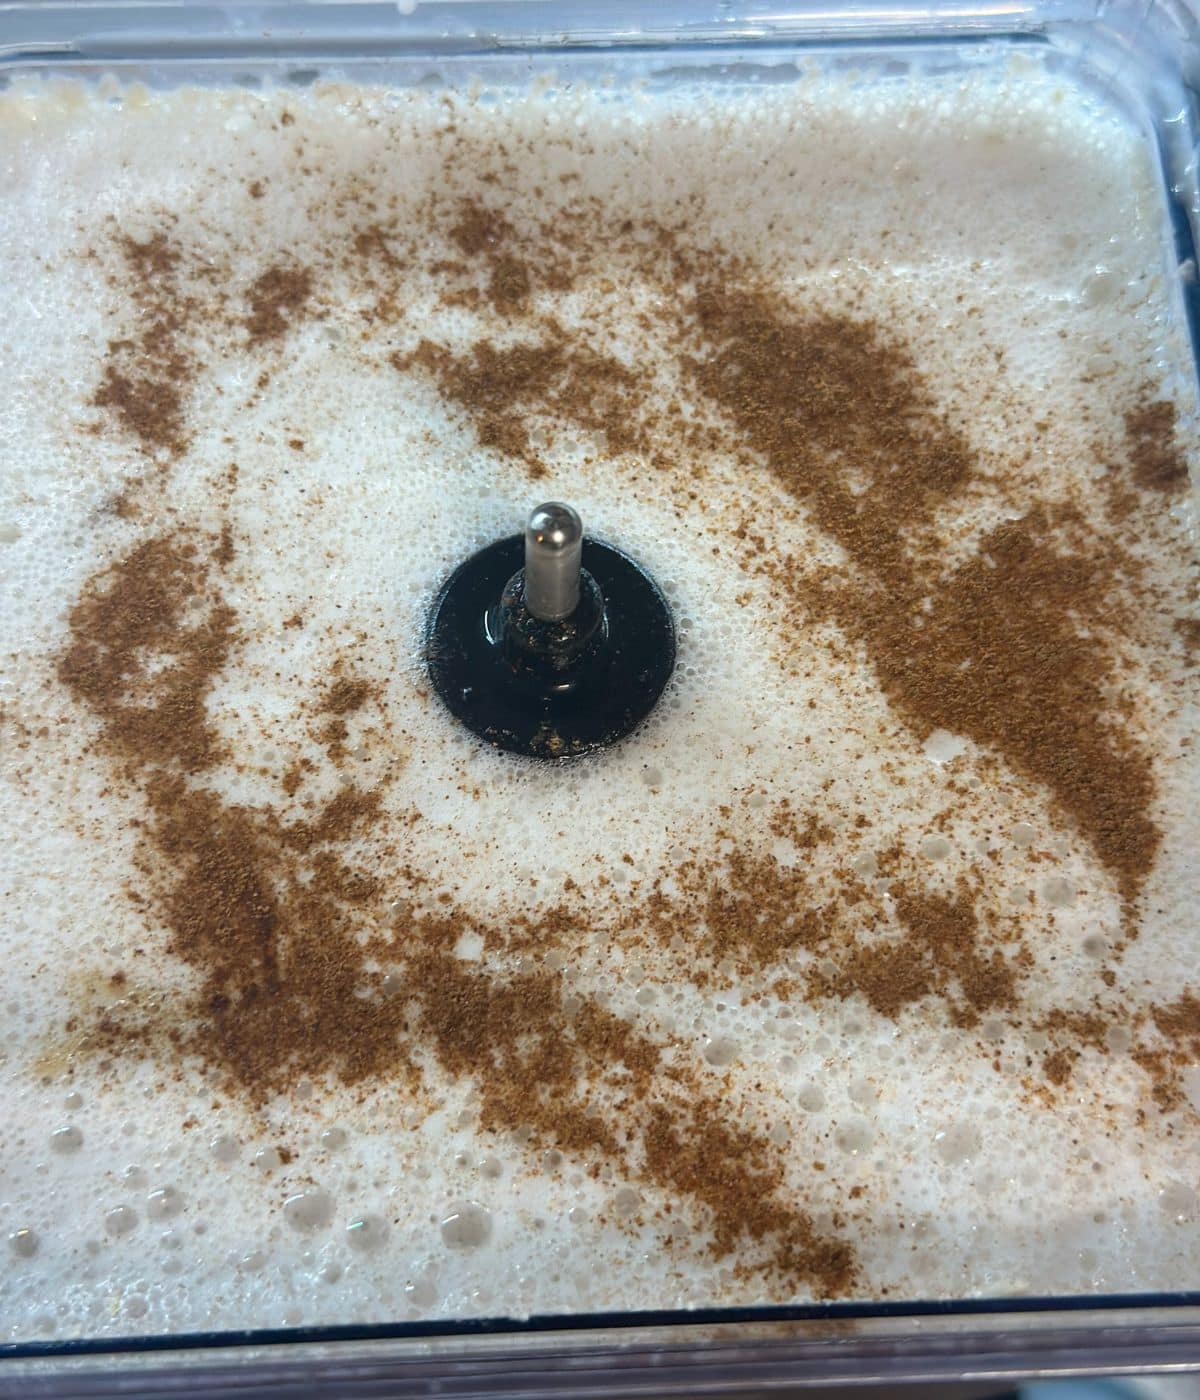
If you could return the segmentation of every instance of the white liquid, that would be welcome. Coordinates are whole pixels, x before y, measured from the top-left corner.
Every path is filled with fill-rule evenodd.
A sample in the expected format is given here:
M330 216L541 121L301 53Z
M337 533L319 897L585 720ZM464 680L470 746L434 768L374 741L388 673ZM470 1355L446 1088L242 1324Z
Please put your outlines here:
M352 1091L321 1083L258 1108L209 1079L132 1053L107 1066L63 1051L63 1022L103 1005L105 977L118 968L170 1001L193 977L170 953L154 906L129 903L142 800L92 745L98 725L55 679L70 607L89 578L148 536L183 524L218 532L227 496L237 558L221 585L246 637L209 698L210 718L232 757L202 780L230 801L281 806L279 777L301 755L316 766L286 814L331 796L342 779L312 735L312 706L339 660L378 685L377 697L347 721L354 781L386 786L383 824L351 854L395 881L389 839L461 908L489 917L552 906L569 872L601 922L729 821L764 851L780 799L825 821L835 839L806 856L818 881L839 862L874 880L877 855L899 839L910 876L946 893L964 873L982 883L981 909L1037 936L1020 1015L957 1031L937 999L892 1022L858 1000L784 1003L769 990L783 969L700 988L686 974L695 956L603 937L568 952L574 990L665 1041L778 1148L797 1200L856 1250L856 1297L917 1297L1189 1287L1200 1236L1195 1099L1165 1120L1128 1057L1085 1056L1053 1106L1028 1090L1038 1009L1087 1001L1120 920L1112 879L1039 790L956 734L921 741L889 709L866 661L838 647L831 627L788 622L726 544L753 490L797 557L836 563L837 546L731 457L715 458L704 488L555 429L542 450L546 479L479 443L473 422L426 376L389 363L427 337L459 351L498 331L486 308L445 310L433 262L453 253L428 199L482 198L521 225L597 199L607 219L686 226L756 263L800 304L876 317L908 341L939 402L980 453L1033 454L1017 503L1095 493L1096 463L1120 449L1122 412L1147 382L1190 409L1188 352L1167 293L1159 200L1142 135L1080 93L1028 66L970 84L923 75L869 85L811 79L770 92L486 95L478 100L318 86L302 93L92 91L36 83L0 94L0 278L8 326L0 348L0 620L5 1044L0 1224L12 1240L0 1308L10 1338L779 1301L779 1287L706 1257L703 1217L619 1162L590 1177L579 1160L473 1130L474 1085L428 1075L436 1109L387 1082ZM432 591L469 550L515 529L536 499L568 499L592 530L637 556L669 593L680 634L679 669L661 708L635 739L592 761L552 771L481 751L427 699L415 649ZM134 325L113 230L141 239L163 230L233 298L280 256L312 268L322 315L257 348L223 322L191 330L199 370L186 391L187 450L160 470L93 400L107 343ZM1139 732L1154 754L1164 843L1120 977L1147 1004L1176 997L1196 968L1194 767L1176 659L1133 655ZM639 317L662 291L633 277L610 286L601 249L592 275L552 309L671 392L673 345ZM398 321L363 319L379 294L334 256L373 205L414 242ZM982 491L951 520L963 556L1014 504ZM141 477L134 520L103 510L121 487ZM671 1243L654 1213L672 1204Z

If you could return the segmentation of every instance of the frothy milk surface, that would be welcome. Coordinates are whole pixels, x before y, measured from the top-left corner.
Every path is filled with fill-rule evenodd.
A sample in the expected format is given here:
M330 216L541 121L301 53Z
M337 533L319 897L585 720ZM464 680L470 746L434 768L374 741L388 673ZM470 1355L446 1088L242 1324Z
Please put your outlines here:
M1186 480L1195 409L1189 352L1170 289L1162 202L1144 133L1080 89L1027 61L962 73L810 74L782 87L408 90L324 82L302 91L14 81L1 95L0 539L3 727L3 1325L12 1339L800 1300L1138 1291L1191 1287L1200 1243L1193 525ZM420 659L432 595L457 562L557 497L656 576L675 610L679 667L651 721L603 755L555 767L487 752L439 708Z

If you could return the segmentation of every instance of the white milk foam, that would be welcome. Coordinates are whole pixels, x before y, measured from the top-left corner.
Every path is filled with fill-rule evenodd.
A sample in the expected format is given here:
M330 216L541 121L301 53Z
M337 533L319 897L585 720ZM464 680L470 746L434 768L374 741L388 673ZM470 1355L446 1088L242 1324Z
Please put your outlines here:
M962 871L981 873L994 908L1037 908L1037 1005L1060 1004L1120 939L1113 881L1045 798L959 735L918 741L886 704L865 660L825 651L829 627L809 628L799 680L779 665L768 587L710 549L756 490L755 516L803 557L837 559L837 547L731 459L697 501L680 503L639 461L610 461L585 434L548 443L546 480L490 449L432 379L387 363L426 336L461 349L484 332L470 306L449 313L415 273L401 319L378 331L324 252L346 225L345 199L374 200L420 231L429 194L489 196L476 165L445 160L448 143L512 153L503 206L517 219L564 189L640 220L689 221L816 306L856 306L904 334L941 404L981 455L1039 449L1017 496L1059 498L1091 488L1096 464L1121 441L1121 409L1148 382L1192 413L1190 354L1169 288L1162 205L1143 132L1081 90L1025 61L973 76L821 77L766 90L397 92L333 83L290 92L16 82L0 95L0 274L7 330L0 344L0 609L5 1050L0 1222L10 1240L0 1297L10 1339L779 1301L762 1282L663 1241L648 1212L667 1197L642 1181L474 1130L472 1085L446 1081L431 1112L389 1084L361 1093L307 1083L255 1110L190 1066L177 1078L134 1054L103 1066L60 1050L62 1025L119 968L169 994L190 981L153 916L127 901L141 804L91 746L97 726L55 679L71 606L87 579L148 535L181 522L220 530L216 483L239 464L228 508L238 555L223 588L247 635L209 701L213 722L239 760L210 776L230 801L279 801L278 775L302 752L317 766L293 814L340 781L305 727L323 678L348 657L383 688L348 724L356 782L395 776L384 809L421 812L408 855L464 908L547 907L572 873L586 901L645 886L733 810L748 838L770 848L769 814L782 796L833 825L837 858L872 880L877 851L899 838L946 891ZM1129 1061L1087 1059L1051 1105L1021 1089L1040 1033L988 1020L999 1072L934 1007L890 1022L859 1001L784 1002L757 983L707 990L600 940L574 966L575 986L653 1036L677 1036L703 1072L787 1151L788 1177L823 1227L837 1214L862 1266L856 1296L896 1298L1164 1290L1192 1285L1200 1240L1200 1077L1185 1075L1192 1102L1163 1120ZM457 561L551 498L571 500L593 531L637 556L668 592L680 631L679 669L658 712L636 737L597 759L551 770L482 751L426 697L415 648L433 590ZM111 286L113 231L144 239L162 227L241 287L278 255L317 267L323 311L261 349L212 342L187 402L189 449L161 471L92 403L107 342L129 332L130 303ZM1195 971L1196 774L1173 661L1135 657L1140 721L1156 752L1165 843L1121 977L1165 1000ZM630 284L557 308L564 321L594 313L599 334L646 368L637 313L657 291ZM1012 506L982 495L947 522L964 552ZM138 520L104 509L121 487L142 477ZM963 787L949 823L933 828L952 777Z

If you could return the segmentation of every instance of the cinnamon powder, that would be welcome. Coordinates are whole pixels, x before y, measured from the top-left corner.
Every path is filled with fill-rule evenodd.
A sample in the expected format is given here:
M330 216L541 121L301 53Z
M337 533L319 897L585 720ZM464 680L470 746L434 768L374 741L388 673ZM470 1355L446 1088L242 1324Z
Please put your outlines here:
M695 1071L664 1060L664 1049L605 1010L579 997L568 1003L560 973L538 972L502 978L469 969L453 955L461 931L479 923L444 900L435 914L416 915L411 900L397 901L387 937L378 932L382 880L350 859L359 842L370 841L384 793L344 787L311 819L287 822L271 809L232 805L201 782L222 753L203 706L236 637L235 619L212 585L210 559L186 533L149 540L92 581L71 613L72 642L60 665L61 681L91 710L147 805L141 863L172 954L199 976L199 989L158 1015L133 998L101 1017L90 1033L93 1051L119 1054L131 1048L198 1056L224 1072L226 1089L242 1091L258 1104L304 1077L334 1076L348 1086L387 1077L421 1099L428 1052L451 1077L469 1076L479 1085L481 1130L532 1130L533 1140L595 1161L612 1159L627 1173L695 1202L717 1258L749 1248L750 1268L788 1293L803 1284L823 1295L844 1291L856 1277L853 1253L846 1242L820 1232L788 1193L781 1161L768 1139L726 1120L725 1105L703 1089ZM341 676L325 691L324 708L346 714L368 702L368 687ZM503 943L505 932L484 926L484 942Z
M179 455L187 445L184 417L184 395L195 366L182 337L191 305L177 284L180 256L165 234L159 233L143 241L122 235L116 242L125 265L127 281L137 320L133 336L110 341L100 382L91 399L95 407L109 410L146 451Z
M1135 484L1145 490L1171 494L1187 489L1189 480L1188 466L1180 451L1176 436L1176 411L1173 404L1164 400L1149 400L1125 412L1124 421L1129 456Z
M886 697L922 739L938 728L964 735L999 753L1022 775L1048 788L1108 869L1128 909L1136 899L1156 857L1161 835L1150 813L1156 791L1149 759L1128 733L1107 723L1112 657L1103 642L1076 622L1103 607L1113 566L1104 554L1058 548L1049 513L1039 510L993 530L980 542L979 554L947 575L937 559L925 561L909 540L940 502L961 493L974 474L964 438L938 413L912 360L871 326L839 317L803 316L764 294L709 290L698 296L694 312L709 353L694 366L698 385L727 412L779 482L845 550L854 567L853 577L816 588L782 568L776 575L781 587L794 586L805 607L831 616L867 652ZM852 494L843 464L851 463L867 477L867 490Z
M487 339L477 342L469 354L458 356L428 340L422 340L415 352L392 355L393 367L402 372L417 367L434 376L443 394L470 414L481 444L525 463L533 480L545 475L545 466L534 449L530 431L530 415L542 414L604 436L605 447L614 453L631 450L641 441L637 419L637 377L619 361L578 344L554 321L542 324L538 341L500 348Z
M311 270L301 265L278 264L267 269L254 280L246 294L251 309L244 322L252 346L280 338L304 311L313 293L313 278Z
M717 1256L754 1244L756 1265L768 1276L837 1293L855 1277L850 1246L819 1234L787 1192L781 1160L764 1137L733 1126L725 1108L677 1058L601 1008L566 996L561 976L542 971L501 977L468 968L451 954L464 925L492 948L566 946L603 928L575 905L540 918L483 924L449 902L418 918L404 897L384 939L377 934L384 883L368 857L385 794L347 788L305 821L228 805L197 783L222 753L204 712L207 695L236 641L236 622L214 590L206 551L183 535L149 542L87 588L71 616L72 640L59 676L100 719L106 741L138 779L147 803L146 854L172 951L201 976L203 991L167 1023L106 1021L110 1045L171 1043L222 1067L230 1084L260 1101L302 1073L356 1084L387 1076L420 1097L427 1053L446 1073L478 1082L482 1129L532 1128L535 1140L606 1159L692 1201L709 1224ZM1112 715L1113 656L1103 628L1124 564L1104 539L1081 540L1064 513L1039 507L983 536L977 557L948 571L935 530L938 509L969 491L980 470L966 438L938 408L910 352L871 321L805 312L710 254L684 258L662 231L623 229L618 240L646 246L642 276L660 280L683 374L741 445L845 552L849 566L816 579L792 564L750 559L812 615L831 619L865 652L891 705L920 738L938 727L969 736L1049 792L1098 853L1131 915L1158 849L1151 762ZM983 1012L1019 1013L1030 961L978 912L972 889L933 895L907 880L894 887L895 920L849 875L835 889L815 890L804 874L735 841L718 864L698 851L670 897L657 889L630 906L626 926L683 946L695 981L727 962L743 975L820 955L802 984L814 1001L856 996L888 1018L937 999L954 1025L972 1027ZM481 444L545 472L529 422L591 430L615 453L648 447L678 469L699 430L670 419L649 422L637 371L591 347L584 335L531 312L532 268L546 264L545 252L497 212L464 204L450 234L460 256L480 264L492 308L526 331L516 344L485 339L461 356L427 341L392 365L427 374L474 425ZM1181 484L1173 409L1148 401L1125 414L1133 478L1150 492ZM1161 1042L1134 1047L1164 1109L1179 1104L1178 1057L1196 1050L1193 997L1150 1012ZM253 344L280 336L311 301L311 274L280 264L253 283L246 327ZM1059 1013L1041 1070L1054 1086L1067 1082L1083 1048L1098 1047L1096 1013ZM319 705L337 721L377 698L365 682L336 678ZM168 286L177 257L166 245L130 257ZM382 229L357 253L400 268ZM816 819L775 832L803 851ZM146 431L112 399L127 428L153 446L157 408ZM539 232L541 244L579 236L568 222ZM182 406L160 445L181 451ZM179 349L178 325L159 348ZM425 876L405 870L409 895ZM565 267L580 251L561 245ZM850 492L848 468L866 488Z

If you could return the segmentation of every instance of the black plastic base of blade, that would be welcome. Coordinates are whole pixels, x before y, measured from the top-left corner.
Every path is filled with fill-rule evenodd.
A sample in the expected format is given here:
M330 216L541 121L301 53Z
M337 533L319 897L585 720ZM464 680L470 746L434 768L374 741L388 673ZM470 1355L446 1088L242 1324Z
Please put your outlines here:
M524 564L524 536L514 535L484 548L459 566L444 584L431 610L426 641L427 666L433 686L452 714L487 744L506 751L544 759L572 758L609 746L629 734L652 710L673 672L676 652L675 631L668 604L653 580L628 555L589 538L583 543L582 566L598 583L605 601L608 637L594 677L589 676L569 695L538 694L514 675L498 636L499 601L506 583Z

